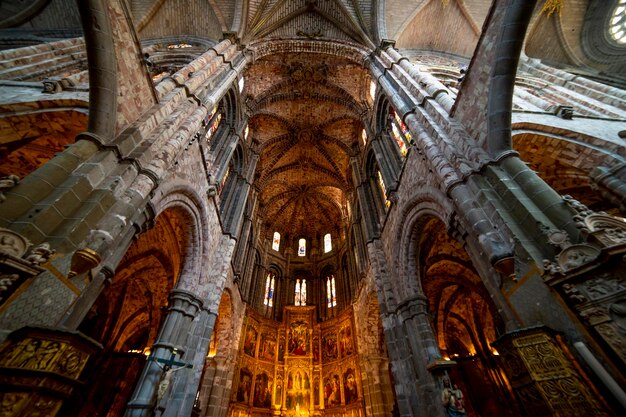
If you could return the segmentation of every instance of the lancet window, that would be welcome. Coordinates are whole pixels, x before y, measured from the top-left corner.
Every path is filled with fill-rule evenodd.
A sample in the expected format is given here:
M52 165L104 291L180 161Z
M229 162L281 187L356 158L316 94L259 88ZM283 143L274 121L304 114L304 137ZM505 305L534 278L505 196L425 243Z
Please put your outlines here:
M266 281L264 299L264 305L269 307L273 307L274 292L275 284L275 275L271 272L266 276Z
M295 291L294 304L297 306L305 306L306 304L306 279L297 279L296 282Z
M273 236L272 245L272 249L275 251L279 251L280 245L280 239L281 237L279 232L274 232Z
M334 275L331 275L327 277L326 285L327 293L327 304L328 308L332 308L336 306L337 305L336 296L335 278Z

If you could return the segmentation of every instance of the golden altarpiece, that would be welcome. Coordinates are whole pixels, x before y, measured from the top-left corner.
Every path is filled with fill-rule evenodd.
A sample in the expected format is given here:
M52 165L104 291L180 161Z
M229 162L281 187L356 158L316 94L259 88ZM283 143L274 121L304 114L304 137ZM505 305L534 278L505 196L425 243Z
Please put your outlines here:
M348 308L336 317L321 323L317 323L314 306L286 306L284 313L284 320L279 322L262 317L259 313L249 308L246 313L243 332L239 349L239 357L231 396L230 417L282 415L291 417L306 416L333 416L360 417L365 415L362 385L359 367L359 354L357 350L352 307Z

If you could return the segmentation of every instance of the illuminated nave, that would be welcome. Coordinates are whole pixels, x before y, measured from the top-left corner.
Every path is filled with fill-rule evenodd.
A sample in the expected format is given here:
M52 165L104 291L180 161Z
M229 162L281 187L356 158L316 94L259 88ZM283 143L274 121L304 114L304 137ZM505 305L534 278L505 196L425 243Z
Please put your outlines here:
M4 417L524 417L621 416L626 409L626 0L59 0L7 1L0 4L0 415Z

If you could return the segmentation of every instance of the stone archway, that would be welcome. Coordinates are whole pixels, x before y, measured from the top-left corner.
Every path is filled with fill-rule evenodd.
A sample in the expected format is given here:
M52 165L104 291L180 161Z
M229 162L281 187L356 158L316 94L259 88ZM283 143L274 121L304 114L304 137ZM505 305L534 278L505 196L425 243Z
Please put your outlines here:
M512 406L513 396L498 363L498 352L489 345L504 331L504 323L472 263L471 259L461 245L449 236L441 220L431 217L422 220L419 235L416 257L417 272L422 291L427 301L429 314L435 338L443 359L457 363L449 372L452 382L460 387L466 397L465 406L469 414L476 414L484 417L516 415Z
M103 416L114 417L122 415L150 349L157 337L157 333L165 317L169 293L177 284L185 263L186 234L184 230L187 224L185 214L181 209L169 208L159 215L153 228L138 237L129 248L120 262L110 285L104 289L79 327L80 331L101 343L105 348L96 366L99 377L94 379L87 398L80 412L81 416L96 412Z

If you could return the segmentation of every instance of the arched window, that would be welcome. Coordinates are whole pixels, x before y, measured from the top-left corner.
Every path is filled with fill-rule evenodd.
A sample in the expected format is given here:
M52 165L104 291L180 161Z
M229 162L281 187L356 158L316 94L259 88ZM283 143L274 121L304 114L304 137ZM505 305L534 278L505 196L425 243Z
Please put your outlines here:
M363 144L363 146L366 146L367 142L367 133L365 129L362 129L361 136Z
M391 134L398 146L402 156L405 157L408 151L407 146L412 143L412 138L408 128L402 121L396 112L389 106L389 112L388 117L391 128Z
M167 49L181 49L192 48L193 46L193 45L186 43L179 43L177 44L171 44L167 45Z
M297 306L305 306L306 304L306 279L303 279L302 282L298 278L296 281L294 304Z
M331 251L332 249L332 242L331 235L332 234L328 233L324 236L324 253L327 253Z
M226 183L229 177L230 171L231 173L232 164L231 162L227 168L227 169L219 185L219 189L220 195L223 190Z
M302 238L300 240L299 238L298 252L298 256L304 257L305 255L306 257L306 239Z
M243 90L245 85L245 81L244 77L242 77L238 80L238 84L239 92L241 93Z
M275 251L279 251L280 245L280 233L278 232L274 232L272 244L272 249Z
M333 274L327 277L326 287L327 289L327 304L328 308L332 308L336 306L337 305L336 296L335 278Z
M208 143L211 138L218 128L222 119L222 112L218 105L216 105L209 114L205 117L204 121L204 125L209 127L208 128L205 134L205 138Z
M614 41L620 44L626 44L626 0L620 0L616 6L610 19L609 26L608 30L611 37Z
M389 199L388 200L387 190L381 173L378 169L377 172L377 179L378 185L382 193L385 204L386 207L389 208L391 203Z
M269 307L273 307L273 300L275 284L275 275L271 272L267 274L266 282L264 300L264 305Z

